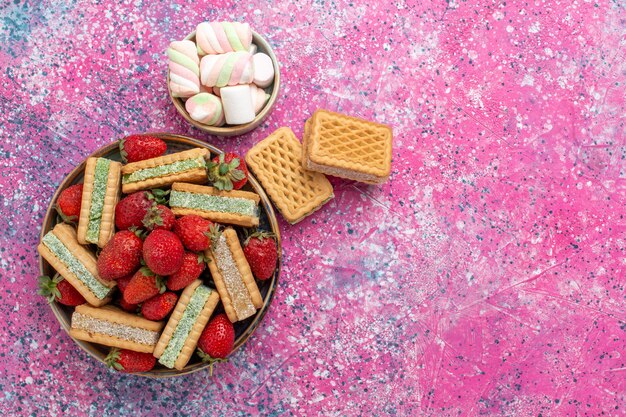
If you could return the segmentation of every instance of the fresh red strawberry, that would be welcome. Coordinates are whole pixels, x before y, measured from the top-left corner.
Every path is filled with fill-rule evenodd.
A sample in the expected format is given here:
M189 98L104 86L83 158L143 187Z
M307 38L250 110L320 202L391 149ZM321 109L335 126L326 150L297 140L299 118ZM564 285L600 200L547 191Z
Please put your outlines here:
M183 261L184 248L178 236L172 232L165 230L154 230L149 234L144 243L143 248L143 257L146 264L153 272L159 275L170 275L176 273L182 265Z
M198 342L198 348L206 355L216 358L225 359L231 351L233 347L235 334L233 325L228 318L226 314L222 313L212 318L203 331Z
M119 303L120 307L126 311L131 312L137 312L138 308L139 308L139 304L133 304L129 303L124 300L123 295L134 274L132 274L118 279L115 281L120 292Z
M75 306L83 304L86 302L84 298L72 285L57 274L52 280L47 276L39 276L39 294L46 297L51 304L55 300L62 304L69 306Z
M153 297L143 303L140 311L145 319L157 321L164 319L174 308L178 300L178 296L174 293L168 291Z
M147 227L154 223L158 224L158 219L156 219L156 214L161 214L161 210L156 210L157 204L165 204L168 200L169 190L154 189L150 191L141 191L131 194L123 199L117 204L115 212L116 227L121 230ZM170 211L164 215L168 221L173 222L173 215ZM150 220L154 217L153 221ZM167 215L172 214L172 216Z
M266 280L272 277L276 267L278 257L276 243L273 233L265 232L255 232L246 239L244 243L244 253L246 258L255 277L260 280Z
M153 369L156 363L156 359L152 353L144 353L123 349L113 348L105 359L105 363L109 366L117 370L131 373L134 372L147 372Z
M117 279L116 282L118 288L122 294L124 293L126 288L128 284L131 280L134 275L134 273L127 276Z
M102 250L97 260L97 266L100 277L106 280L113 280L121 278L131 274L139 268L141 260L143 241L131 231L127 230L123 230L115 234Z
M198 278L205 268L205 261L203 255L198 255L190 252L186 252L183 257L183 262L181 268L176 273L169 276L166 283L168 289L174 291L182 289Z
M157 294L165 292L165 286L160 276L156 275L146 267L144 267L137 271L127 286L123 294L123 297L126 302L130 304L139 304L157 295Z
M57 201L56 209L63 221L67 223L77 222L80 214L82 198L83 184L77 184L69 187L62 191Z
M212 222L197 215L186 215L176 220L173 230L187 249L193 252L198 252L206 250L210 245L212 240L216 235L218 228Z
M235 334L234 327L225 314L220 314L211 319L203 331L198 342L198 353L204 362L210 362L210 375L212 375L213 369L213 365L218 362L226 362L228 356L233 349Z
M131 227L142 228L143 226L143 221L148 211L153 205L150 193L145 191L139 191L128 196L119 201L115 209L115 221L116 227L120 230L130 229Z
M243 159L236 154L232 153L221 154L215 157L208 165L208 170L209 178L213 183L214 187L220 190L236 190L241 188L247 183L248 171L247 167Z
M123 296L119 298L119 304L122 309L128 312L134 313L138 312L139 306L140 308L139 304L133 304L126 302L126 301L123 297Z
M130 135L120 141L119 146L121 155L124 161L129 163L158 157L164 154L167 149L167 145L162 139L148 135Z
M153 205L147 212L142 222L145 227L149 230L171 230L175 223L176 219L172 211L167 207L163 205L159 204L160 205Z

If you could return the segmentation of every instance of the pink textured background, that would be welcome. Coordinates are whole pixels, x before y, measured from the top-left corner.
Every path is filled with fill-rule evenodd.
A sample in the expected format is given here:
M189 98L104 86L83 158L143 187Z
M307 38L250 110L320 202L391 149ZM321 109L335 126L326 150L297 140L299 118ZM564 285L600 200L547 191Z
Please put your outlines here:
M625 193L626 189L626 12L622 1L401 1L388 5L345 0L261 1L247 6L233 1L123 2L26 2L0 1L0 123L2 174L0 181L0 313L0 409L7 415L326 415L529 416L620 415L626 413ZM255 335L211 380L206 372L175 380L146 380L109 371L80 351L60 328L43 299L36 295L37 257L35 249L43 213L62 178L91 151L129 133L159 130L200 137L224 149L244 152L276 128L287 124L300 136L305 119L319 106L373 119L394 127L393 175L380 188L334 179L336 199L295 227L280 221L284 240L284 272L272 307ZM164 52L170 40L180 39L202 20L244 20L270 40L282 64L283 90L274 112L257 131L236 139L213 138L187 125L166 97Z

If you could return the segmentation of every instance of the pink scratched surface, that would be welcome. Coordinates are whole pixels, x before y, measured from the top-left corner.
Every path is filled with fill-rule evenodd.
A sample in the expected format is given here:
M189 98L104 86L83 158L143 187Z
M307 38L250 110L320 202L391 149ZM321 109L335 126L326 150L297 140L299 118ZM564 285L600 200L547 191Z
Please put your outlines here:
M626 413L626 329L625 254L626 129L624 85L626 81L626 13L621 0L532 1L362 2L339 0L257 2L246 5L235 1L199 2L27 2L0 2L0 123L2 171L0 182L1 238L0 409L7 415L283 415L529 416L622 415ZM287 124L300 136L305 119L319 106L391 124L395 134L391 181L376 188L333 178L336 199L295 227L281 221L284 246L284 271L271 309L253 338L210 378L206 372L175 380L146 380L109 371L74 346L36 290L38 233L45 209L62 178L90 152L128 133L163 130L202 138L224 149L244 152L276 128ZM258 130L237 139L213 138L187 125L166 97L164 51L171 40L180 39L202 20L242 20L267 37L281 61L283 88L276 109Z

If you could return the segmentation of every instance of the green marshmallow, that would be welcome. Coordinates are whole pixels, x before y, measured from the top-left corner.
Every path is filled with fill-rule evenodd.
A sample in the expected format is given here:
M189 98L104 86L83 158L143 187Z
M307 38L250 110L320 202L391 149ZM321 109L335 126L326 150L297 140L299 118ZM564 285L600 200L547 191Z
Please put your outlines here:
M199 77L200 74L199 69L199 65L193 60L187 56L180 52L172 48L168 48L167 52L169 59L185 67L194 72L195 75Z
M222 25L228 40L231 46L234 51L246 51L246 49L241 42L238 35L234 25L230 22L223 22Z
M216 87L223 87L227 86L233 71L234 66L240 55L237 53L231 53L229 55L220 71L220 73L216 82Z

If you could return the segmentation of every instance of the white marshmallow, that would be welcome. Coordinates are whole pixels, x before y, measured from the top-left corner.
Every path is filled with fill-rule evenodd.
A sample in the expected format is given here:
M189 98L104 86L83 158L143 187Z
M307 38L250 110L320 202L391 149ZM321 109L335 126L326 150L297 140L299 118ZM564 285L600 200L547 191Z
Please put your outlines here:
M248 52L253 55L257 53L258 48L256 44L252 43L248 49Z
M250 84L250 90L255 111L255 114L258 114L262 110L269 99L270 95L268 94L262 89L258 87L254 84Z
M265 88L272 84L274 77L274 68L273 63L271 59L267 54L261 53L257 53L253 55L254 69L254 84L262 88Z
M220 93L225 117L228 124L235 125L243 124L251 122L255 117L254 105L252 101L252 96L249 85L239 85L235 86L228 86L220 89Z

